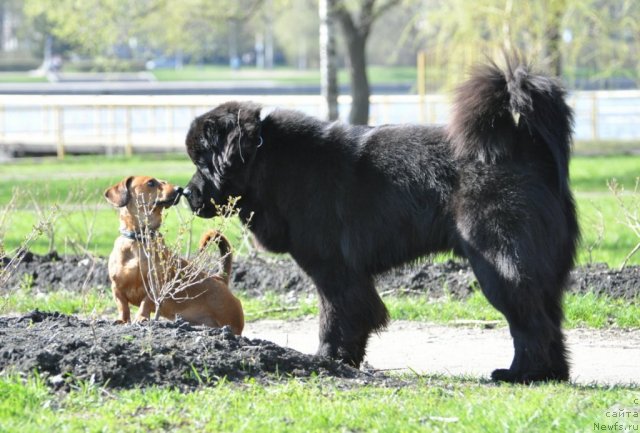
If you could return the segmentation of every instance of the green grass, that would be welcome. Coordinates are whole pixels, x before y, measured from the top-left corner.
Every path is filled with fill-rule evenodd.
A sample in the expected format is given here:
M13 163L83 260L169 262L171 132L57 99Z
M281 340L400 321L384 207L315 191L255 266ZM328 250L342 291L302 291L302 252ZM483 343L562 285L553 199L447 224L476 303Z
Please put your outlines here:
M8 203L12 196L16 194L16 204L21 210L9 214L11 229L5 234L6 248L11 249L19 245L39 217L33 210L33 198L44 207L55 203L64 205L55 224L55 248L64 253L72 251L69 240L73 239L99 255L104 256L110 252L118 225L116 213L111 210L102 196L104 190L124 177L133 174L155 175L176 184L185 185L193 173L193 166L186 156L169 154L160 156L108 157L70 157L62 161L53 159L29 160L3 165L0 177L0 203ZM604 262L618 266L635 244L636 237L624 223L618 205L607 187L607 181L614 177L629 190L633 188L640 173L640 156L599 156L595 157L574 157L571 164L571 185L576 194L579 216L584 240L579 251L579 263ZM175 233L179 224L174 210L167 212L166 233ZM194 223L194 234L197 239L201 232L216 223L198 219ZM49 239L42 237L34 243L33 251L41 253L48 251ZM87 223L95 220L89 245ZM636 254L629 264L640 264L640 254ZM605 236L598 242L601 232ZM633 197L629 196L624 200L631 201Z
M71 203L102 200L102 194L107 187L127 176L135 174L156 176L173 183L185 185L195 170L187 155L166 154L168 155L137 155L129 158L121 156L108 157L96 156L68 157L61 161L54 158L28 159L1 165L0 184L0 203L8 203L16 189L20 192L19 203L29 203L32 194L41 203L64 202L71 195Z
M392 320L404 320L448 324L458 321L482 321L497 322L498 326L507 326L502 314L492 307L480 291L475 291L470 297L462 301L449 297L434 299L423 296L385 296L383 300L389 311ZM616 299L605 295L585 294L568 294L564 300L565 321L564 328L605 328L609 327L630 328L640 328L640 299L630 300ZM285 320L318 315L316 296L310 296L300 301L292 301L281 295L270 295L263 299L241 297L248 321L268 318Z
M640 178L640 156L636 155L627 155L623 156L615 155L609 156L575 157L571 161L570 169L571 181L571 186L574 192L579 196L584 193L596 192L600 191L604 192L608 192L607 182L614 178L629 189L633 189L637 179Z
M631 300L617 299L608 296L589 293L580 295L571 294L566 296L564 302L564 310L566 318L564 327L571 328L585 327L598 328L614 327L625 328L640 328L640 299Z
M0 314L29 312L37 309L43 311L59 312L63 314L78 314L86 316L111 316L116 320L116 307L111 295L110 291L87 288L84 293L80 293L64 290L60 290L42 293L36 293L26 288L22 288L8 295L4 295L0 301ZM24 280L24 286L28 286L29 282Z
M172 182L184 185L193 173L192 165L184 155L147 156L117 157L76 157L63 160L27 160L3 166L0 178L0 200L5 203L10 200L13 187L18 193L16 204L18 209L9 213L4 235L8 249L15 248L41 217L33 209L34 198L43 207L56 203L62 206L54 223L54 248L63 254L82 252L77 244L100 256L108 256L117 235L118 223L117 212L108 206L101 195L105 189L130 174L156 174ZM634 246L636 239L621 219L620 208L606 186L607 180L613 175L628 188L634 184L640 165L640 156L608 156L604 157L575 157L571 165L572 187L576 192L579 217L583 233L583 240L579 253L579 263L605 262L616 267ZM501 317L479 294L464 302L399 298L386 299L393 317L399 319L433 321L443 323L453 320L495 320ZM610 307L618 302L606 298L584 299L581 303L568 296L568 326L638 326L637 303L610 313ZM316 314L315 298L291 304L281 297L274 295L260 299L243 298L248 320L263 318L288 318ZM100 311L111 306L109 295L102 305L97 299L93 307L86 309L86 300L73 299L73 295L62 292L52 295L43 295L30 299L14 299L11 311L25 311L37 307L70 313L89 313L94 308ZM166 212L164 231L169 242L174 241L183 221L192 220L186 208L176 207ZM205 229L220 226L221 221L196 219L192 221L193 245ZM243 227L234 219L225 232L238 247ZM49 249L50 238L44 234L32 244L32 251L43 253ZM639 253L629 263L640 264ZM623 199L629 203L635 198L627 194ZM570 312L575 303L576 316Z
M627 155L632 154L637 154L640 149L640 142L632 140L610 140L612 141L599 140L595 141L591 140L583 140L574 142L574 147L573 149L574 155L583 156Z
M246 67L239 70L233 70L226 66L187 66L182 69L177 70L173 69L158 69L153 71L153 74L158 81L269 81L286 84L302 84L319 83L320 76L319 71L311 70L298 70L287 68L277 68L270 70L257 69L254 67Z
M351 387L340 382L317 378L308 381L284 380L267 386L251 381L240 384L223 382L191 392L153 388L129 390L110 390L106 392L94 385L82 384L67 394L55 394L48 389L41 378L32 375L25 379L7 373L0 378L0 432L83 431L97 432L104 431L135 432L139 431L218 432L409 432L560 432L593 431L594 423L612 425L616 422L631 426L638 425L636 418L611 418L612 408L637 408L639 389L619 387L602 388L567 384L552 384L533 386L490 385L478 380L435 376L405 377L407 386L389 387L372 385Z
M52 392L36 374L20 377L6 371L0 374L0 432L85 431L241 431L254 432L367 431L390 432L420 431L453 432L559 432L594 431L596 425L609 431L621 425L635 427L638 418L614 418L610 416L613 407L637 408L640 395L638 388L609 387L604 388L559 384L532 386L493 385L482 381L458 378L403 376L406 386L359 385L318 378L305 381L284 378L268 386L250 381L238 385L224 382L191 392L163 389L105 390L95 385L80 383L68 394ZM56 223L56 249L69 252L68 239L85 240L91 230L90 250L107 255L117 232L117 214L102 203L102 190L129 174L153 174L183 185L194 170L185 156L170 155L161 157L110 158L90 157L2 165L0 177L0 203L8 203L13 187L32 192L42 204L64 203L63 213ZM640 166L640 157L575 157L570 168L585 240L580 252L580 262L603 260L616 266L632 246L633 238L618 220L620 216L613 197L607 191L606 180L614 176L630 189ZM24 312L34 309L115 318L116 312L109 290L87 289L81 294L60 290L42 294L32 291L26 279L21 288L0 299L0 314ZM384 298L393 319L450 323L456 320L497 320L506 323L479 292L464 301L390 295ZM590 294L565 297L566 327L640 327L640 300L626 301ZM266 318L288 319L318 314L316 295L296 300L273 293L258 299L244 295L240 286L235 288L243 303L248 322ZM13 212L6 238L9 247L16 246L37 218L27 193L17 199L18 210ZM604 240L594 247L590 257L585 247L597 239L599 211L605 224ZM176 213L170 211L164 230L175 234L180 224ZM194 221L195 238L204 228L215 225L215 221ZM47 247L47 239L39 239L35 249L42 253ZM234 226L232 237L238 242L240 226ZM87 228L93 220L94 230Z
M227 66L196 66L188 65L179 70L171 69L158 69L151 72L158 81L170 82L175 81L231 81L254 82L270 82L279 84L306 85L320 85L320 73L318 69L306 70L301 70L285 67L278 67L270 70L260 69L253 67L244 67L238 70L233 70ZM412 84L416 82L417 76L416 68L409 66L368 66L369 80L370 84L393 84L397 83ZM13 72L0 73L0 82L14 83L43 82L47 81L45 77L34 77L27 73ZM338 79L340 83L349 83L348 70L342 68L338 73Z
M288 68L277 68L270 70L258 69L254 67L245 67L235 71L226 66L187 66L180 70L168 69L159 69L152 72L158 81L268 81L281 84L297 84L320 85L320 70L300 70ZM369 74L369 82L373 84L386 83L414 83L417 77L415 67L370 66L368 70ZM349 81L347 69L341 69L338 74L338 81L345 84Z
M582 232L582 242L578 252L578 263L583 264L599 262L607 263L611 266L616 267L622 263L624 258L633 248L639 240L628 227L615 199L610 193L577 195L578 214ZM629 262L632 266L640 264L640 254L635 254ZM631 203L634 199L637 207L640 197L635 198L628 196L622 199L627 203Z
M186 185L194 171L193 166L186 155L139 155L131 158L119 157L71 157L61 161L54 159L25 160L3 166L0 182L0 203L8 203L14 195L16 208L8 213L6 226L12 228L3 235L7 248L12 249L18 246L36 223L42 219L42 214L35 211L35 201L45 214L54 203L59 206L53 226L55 249L63 254L80 252L75 245L79 245L97 255L106 256L110 253L119 225L117 212L104 200L103 193L109 187L131 174L153 175L179 185ZM209 228L220 228L220 220L192 219L184 201L181 205L166 212L163 229L169 242L174 241L184 221L192 221L192 230L194 242L198 241L200 234ZM46 234L33 241L31 250L37 253L47 253L51 238ZM239 221L234 220L226 234L237 246L242 231Z
M110 208L105 204L97 208L93 205L78 209L63 208L55 213L57 217L53 223L54 237L54 249L63 255L72 254L83 254L85 250L104 258L110 254L115 240L119 234L119 223L117 211ZM213 228L220 229L224 228L224 233L242 254L244 249L241 243L243 228L239 220L234 218L225 222L218 218L209 220L192 217L185 204L180 204L181 208L173 208L165 213L164 223L161 231L165 236L166 241L171 244L178 242L186 253L188 238L179 232L184 228L183 221L187 222L191 221L192 226L191 230L192 236L190 251L194 253L201 235L207 230ZM32 210L21 210L10 213L8 221L11 227L4 236L9 249L20 244L31 229L41 218ZM33 241L30 248L33 252L43 254L49 251L50 237L46 233Z
M2 72L0 75L0 83L26 83L47 82L46 77L42 77L32 76L27 73L13 72Z
M506 322L501 314L490 305L480 291L475 291L470 297L462 301L447 297L433 299L426 296L385 296L383 299L388 309L392 320L404 320L448 324L458 321L496 321L498 326L506 326ZM99 290L89 287L81 293L62 290L46 292L35 292L29 289L29 281L25 280L20 288L0 299L0 314L23 313L36 309L47 311L96 317L116 317L115 304L108 289ZM609 327L628 328L640 328L640 299L630 300L617 299L604 295L588 294L584 295L568 294L564 299L565 328L605 328ZM318 316L318 302L315 294L294 298L272 292L260 297L247 296L242 287L234 287L233 290L242 302L246 321L250 322L263 319L288 320Z

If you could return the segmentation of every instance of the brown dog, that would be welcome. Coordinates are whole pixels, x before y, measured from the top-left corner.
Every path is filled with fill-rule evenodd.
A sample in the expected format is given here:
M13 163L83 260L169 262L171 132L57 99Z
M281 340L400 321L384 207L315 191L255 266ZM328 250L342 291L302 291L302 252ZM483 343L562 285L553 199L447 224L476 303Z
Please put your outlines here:
M150 287L150 269L166 281L180 280L175 277L189 265L186 260L176 259L165 245L157 231L161 225L163 209L171 206L179 200L182 189L155 178L143 176L130 176L105 191L104 195L107 201L120 209L120 236L116 239L108 264L113 294L119 313L119 323L130 322L129 303L140 307L134 321L147 320L155 309L155 304L144 287ZM244 317L241 303L228 289L232 258L230 246L227 239L216 231L212 230L204 234L199 245L202 250L211 239L218 244L223 261L223 273L211 276L200 273L176 293L164 299L160 306L160 315L173 321L177 315L191 323L217 327L228 325L236 335L240 335L244 325ZM149 245L153 245L157 252L149 255Z

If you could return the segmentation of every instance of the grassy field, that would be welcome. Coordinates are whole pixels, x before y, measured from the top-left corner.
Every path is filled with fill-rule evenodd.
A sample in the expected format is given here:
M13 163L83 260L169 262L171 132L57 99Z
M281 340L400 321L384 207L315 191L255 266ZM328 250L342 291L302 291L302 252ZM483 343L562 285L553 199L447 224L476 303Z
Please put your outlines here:
M208 66L204 67L192 66L187 66L180 70L166 69L152 71L158 81L267 81L281 84L320 85L320 70L300 70L288 68L277 68L270 70L257 69L253 67L245 67L235 71L226 66ZM368 71L370 84L385 84L392 83L413 84L416 80L416 67L405 67L369 66ZM345 84L349 81L347 69L341 69L338 74L338 81Z
M47 81L45 77L33 76L27 73L15 72L0 72L0 83L34 83L45 82Z
M54 248L63 253L74 252L73 245L81 245L90 251L103 256L109 254L118 225L117 215L103 199L102 194L107 187L132 174L156 175L176 184L185 185L193 172L193 167L185 155L167 155L163 156L138 156L128 159L121 157L85 157L69 158L63 161L52 160L25 161L3 166L0 178L0 203L7 203L15 196L16 209L9 212L7 217L12 229L5 234L7 249L16 248L36 221L43 216L34 211L34 200L43 210L55 203L59 205L54 230ZM607 187L607 182L614 178L628 190L632 190L640 171L640 156L614 156L574 157L571 166L571 184L576 196L583 237L578 263L603 262L618 266L637 241L636 237L625 224L617 201ZM184 207L171 209L167 214L165 229L171 240L171 234L177 232L177 227L189 214ZM198 219L193 221L193 231L196 236L217 222ZM51 239L44 235L33 244L35 252L46 253ZM640 264L640 253L631 260L630 264ZM630 204L635 198L627 194L623 199ZM234 233L240 233L239 226L235 226Z
M398 377L395 383L354 384L320 377L305 381L283 377L268 385L251 381L235 384L222 381L191 392L153 388L126 390L108 390L90 383L80 383L68 394L52 392L37 374L22 376L3 371L0 375L0 432L83 431L218 431L257 432L364 431L387 432L423 431L436 432L566 432L608 430L638 431L638 418L612 418L615 409L639 410L640 390L636 387L594 387L571 384L549 384L534 386L495 385L478 379L408 375ZM54 227L54 247L61 252L75 252L74 242L102 256L109 253L118 225L116 212L108 207L102 196L104 189L130 174L151 174L184 185L192 173L192 165L183 154L160 157L109 158L93 157L30 161L0 166L0 201L5 207L15 193L15 209L8 212L4 228L7 247L14 248L39 218L34 202L43 208L58 203L59 209ZM583 236L579 262L603 261L616 266L633 246L635 237L622 222L618 204L606 185L613 176L629 190L639 175L639 156L574 157L571 168L573 189L576 194ZM0 300L1 314L39 309L92 316L115 316L115 308L109 292L89 287L81 294L62 291L34 294L25 280L23 287ZM477 292L465 301L419 299L392 295L384 298L393 318L444 323L462 319L505 321ZM623 301L596 295L570 295L565 298L566 327L640 327L640 301ZM289 319L317 314L317 300L314 295L295 300L274 294L258 299L240 294L248 321L269 318ZM185 209L169 211L165 231L173 233L189 213ZM193 230L196 234L217 222L195 219ZM46 252L49 241L46 235L33 244L36 251ZM241 227L235 225L231 237L238 240ZM635 198L628 194L623 198L630 203ZM631 263L640 264L638 255Z
M161 69L153 70L152 73L158 81L243 81L266 82L294 85L320 85L320 70L300 70L292 68L278 67L271 70L258 69L254 67L244 67L238 70L233 70L226 65L214 66L196 66L188 65L179 70L171 69ZM388 66L370 66L368 70L369 74L369 83L374 84L412 84L416 82L416 67ZM47 82L45 77L33 77L26 73L0 73L0 82ZM340 83L349 83L348 70L342 68L337 76Z
M506 322L501 314L491 306L481 292L477 291L463 301L448 297L436 299L416 296L387 295L382 297L388 309L392 320L405 320L429 322L447 325L455 321L495 321L498 326L506 326ZM109 289L100 290L88 287L83 293L61 290L44 293L35 293L28 288L28 281L24 281L24 287L17 290L0 303L0 314L9 313L25 313L36 309L67 314L76 314L86 317L118 317ZM640 328L640 299L636 302L591 294L583 295L569 294L564 298L565 328L577 328L581 327L600 328L616 327L621 328ZM318 302L315 293L298 298L273 293L269 293L259 298L248 296L241 287L233 287L242 302L246 321L250 322L262 319L276 319L287 320L318 315ZM132 315L138 310L132 305Z
M96 386L80 384L77 389L66 395L52 394L38 377L31 377L26 383L20 378L8 375L0 381L0 432L82 431L99 432L108 431L131 432L146 431L215 432L419 432L585 432L594 430L594 424L608 426L617 423L637 427L637 418L611 418L612 409L637 407L640 391L623 387L603 388L567 385L513 386L498 386L464 378L438 377L410 377L407 386L370 386L352 387L329 380L315 379L303 382L292 379L267 386L253 382L236 385L224 383L189 393L151 388L140 390L106 392Z

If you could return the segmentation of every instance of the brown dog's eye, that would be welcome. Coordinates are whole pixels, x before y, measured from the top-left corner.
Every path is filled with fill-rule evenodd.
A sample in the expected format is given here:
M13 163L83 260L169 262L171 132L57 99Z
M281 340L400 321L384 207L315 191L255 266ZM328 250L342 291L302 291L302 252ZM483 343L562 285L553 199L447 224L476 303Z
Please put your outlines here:
M151 187L155 187L156 186L156 182L155 180L151 180L147 182L147 186Z

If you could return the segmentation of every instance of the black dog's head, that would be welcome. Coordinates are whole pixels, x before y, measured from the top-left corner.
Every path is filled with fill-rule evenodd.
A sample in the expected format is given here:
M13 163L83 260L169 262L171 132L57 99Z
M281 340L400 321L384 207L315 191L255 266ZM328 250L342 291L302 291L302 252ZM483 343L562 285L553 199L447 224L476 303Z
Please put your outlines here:
M199 217L210 218L216 215L215 205L225 205L229 197L243 196L257 149L262 143L260 113L261 107L253 103L227 102L196 118L192 123L186 138L187 152L197 169L183 193L187 198L192 209Z

